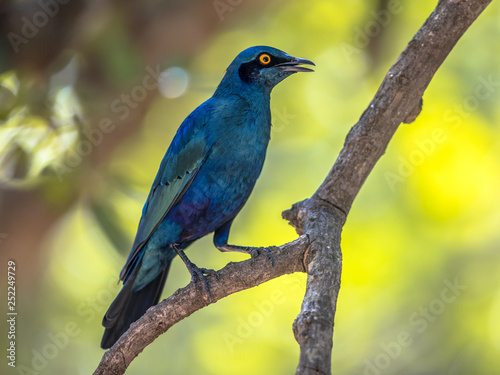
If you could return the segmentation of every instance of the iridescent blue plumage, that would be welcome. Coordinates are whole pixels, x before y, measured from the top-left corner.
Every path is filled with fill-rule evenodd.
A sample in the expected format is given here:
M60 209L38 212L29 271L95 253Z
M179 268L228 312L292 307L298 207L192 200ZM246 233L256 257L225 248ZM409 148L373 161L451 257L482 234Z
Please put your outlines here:
M124 286L103 319L103 325L106 329L101 344L102 348L109 348L129 326L132 322L136 320L152 305L158 303L172 259L178 254L182 257L194 277L203 277L199 269L187 260L182 250L198 239L214 231L214 244L220 251L237 251L255 254L255 249L227 244L231 223L246 202L262 169L270 136L271 123L270 94L273 87L285 78L296 72L312 70L297 65L313 63L308 60L294 58L279 50L270 47L256 46L241 52L228 67L226 73L213 96L193 111L182 123L164 157L145 204L132 250L120 276Z

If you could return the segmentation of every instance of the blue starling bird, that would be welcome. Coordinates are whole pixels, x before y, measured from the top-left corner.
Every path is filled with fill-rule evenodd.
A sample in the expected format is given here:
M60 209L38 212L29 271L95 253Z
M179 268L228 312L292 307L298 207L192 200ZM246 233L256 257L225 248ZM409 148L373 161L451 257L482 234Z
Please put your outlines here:
M262 252L259 248L228 245L228 236L233 220L246 202L261 172L270 138L271 125L270 94L273 87L293 73L313 71L299 64L315 65L311 61L293 57L275 48L257 45L241 52L228 67L226 73L212 97L195 109L182 123L164 156L144 207L132 249L120 276L123 281L123 287L103 318L104 334L101 344L102 349L110 348L135 320L142 316L149 307L158 303L172 260L177 254L184 261L195 282L200 278L209 292L204 275L214 271L196 267L185 255L184 250L196 240L212 232L215 247L221 251L233 251L247 253L254 257Z

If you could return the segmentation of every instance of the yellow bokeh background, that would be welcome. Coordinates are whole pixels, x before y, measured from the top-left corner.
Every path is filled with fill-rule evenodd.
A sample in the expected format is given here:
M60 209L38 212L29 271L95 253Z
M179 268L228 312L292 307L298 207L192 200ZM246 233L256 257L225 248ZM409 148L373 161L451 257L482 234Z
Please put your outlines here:
M248 10L243 2L224 14L223 24L193 57L161 61L161 70L178 65L189 77L188 89L175 99L155 94L135 135L123 140L98 167L76 167L59 178L54 165L81 139L75 113L85 122L91 117L77 87L53 88L53 121L65 124L61 127L48 127L45 119L30 112L29 104L18 104L0 122L0 150L4 171L0 179L6 188L35 192L55 211L74 193L78 197L45 232L38 256L31 259L41 270L37 279L18 289L17 367L7 373L32 374L89 374L95 369L103 353L99 346L102 333L101 318L119 289L118 275L130 248L144 202L163 155L181 121L213 92L230 61L242 50L253 45L270 45L316 63L315 73L295 75L275 88L272 95L273 129L265 167L249 201L235 220L229 242L255 246L278 245L297 238L294 229L281 219L281 212L314 192L331 168L348 132L366 108L390 66L436 5L436 1L398 1L386 24L379 19L378 1L287 1L273 0ZM498 374L500 347L500 56L498 52L500 5L494 1L462 38L437 73L423 97L423 111L413 124L402 124L355 201L342 234L343 263L342 284L336 313L332 365L333 374ZM231 296L194 314L161 336L134 360L126 374L293 374L300 353L291 328L304 295L306 276L296 273ZM133 52L140 49L133 37L123 32L124 20L115 16L110 23L101 22L85 32L111 81L119 82L126 94L145 76L145 68ZM245 256L217 252L209 235L189 248L187 255L199 266L218 269ZM14 179L8 172L7 156L14 140L31 161L23 178ZM181 261L174 260L164 292L164 298L189 282L190 276ZM23 72L12 69L1 73L0 82L16 97L18 84L25 84ZM16 259L16 237L0 245L5 258ZM84 66L85 56L69 51ZM76 327L67 334L68 322ZM368 29L373 33L364 44Z

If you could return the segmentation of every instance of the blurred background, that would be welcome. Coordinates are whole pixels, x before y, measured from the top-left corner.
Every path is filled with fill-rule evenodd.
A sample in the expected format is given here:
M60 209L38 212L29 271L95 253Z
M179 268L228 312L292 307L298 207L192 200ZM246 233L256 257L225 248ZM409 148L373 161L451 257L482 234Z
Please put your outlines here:
M162 157L181 121L213 92L230 62L241 50L254 45L270 45L317 63L316 73L292 76L274 89L272 97L273 126L267 161L251 198L232 226L231 243L261 246L282 244L297 237L294 229L281 219L281 211L312 194L322 181L335 160L348 131L363 112L392 63L438 3L433 0L374 1L192 0L136 1L3 1L0 6L0 243L2 276L9 260L16 261L17 323L17 360L15 370L2 363L2 373L37 374L91 374L101 358L101 318L119 289L118 276L134 237L141 210ZM332 370L336 374L493 374L499 372L500 340L500 136L500 3L493 2L464 36L437 73L424 96L423 112L412 125L402 125L356 200L343 231L343 274L335 327ZM305 275L299 274L280 278L253 289L228 297L182 321L148 347L131 365L126 374L294 374L299 352L291 330L305 291ZM187 254L199 266L218 269L245 256L217 252L210 236L192 245ZM175 260L164 293L165 298L191 280L183 263ZM7 325L2 319L2 341L7 349ZM6 302L6 286L0 289Z

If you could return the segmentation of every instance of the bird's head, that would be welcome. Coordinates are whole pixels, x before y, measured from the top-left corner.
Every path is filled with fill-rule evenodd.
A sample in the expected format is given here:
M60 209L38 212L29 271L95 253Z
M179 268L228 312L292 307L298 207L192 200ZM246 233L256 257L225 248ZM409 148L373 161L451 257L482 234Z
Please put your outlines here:
M312 72L313 70L299 65L305 64L310 65L315 65L312 61L291 56L284 52L275 48L264 46L255 46L242 51L233 61L228 68L226 75L223 80L231 81L234 84L236 80L243 85L262 89L270 91L273 87L286 78L291 75L298 72Z

